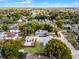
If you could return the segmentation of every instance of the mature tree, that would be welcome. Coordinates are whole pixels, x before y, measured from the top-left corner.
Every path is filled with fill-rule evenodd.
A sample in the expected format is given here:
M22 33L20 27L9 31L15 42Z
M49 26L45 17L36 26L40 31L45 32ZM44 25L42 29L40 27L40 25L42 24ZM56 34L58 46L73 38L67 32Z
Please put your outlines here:
M56 17L57 17L59 13L58 10L53 10L50 12L49 13L51 21L52 19L56 19Z
M28 19L28 21L31 21L35 19L31 16L29 16Z
M42 19L46 19L50 18L46 15L37 15L36 14L35 19L39 19L37 20Z
M26 27L32 27L30 28L34 29L34 31L38 30L40 28L40 24L37 22L39 21L33 20L32 21L27 23Z
M34 29L29 26L26 28L26 34L28 35L33 33L34 31Z
M4 18L4 14L0 14L0 18L1 20L3 16Z
M7 24L2 24L1 27L4 31L7 31L9 28Z
M62 20L58 20L56 23L58 28L59 26L61 28L64 23L64 21Z
M32 29L33 27L34 31L35 31L39 29L40 27L39 23L35 20L34 19L30 25Z
M14 22L18 20L20 18L20 14L19 13L15 13L10 15L12 18Z
M56 57L56 59L72 59L71 52L69 48L63 43L59 40L57 39L53 39L49 41L46 47L46 51L49 56L52 55Z
M73 20L75 23L79 23L79 16L78 16Z
M11 41L6 41L2 44L3 46L2 50L2 54L5 58L6 56L6 59L13 59L13 58L18 56L19 52L17 51L21 48L22 44L22 41L21 40L17 40L13 41L15 40L9 40Z
M43 29L50 31L49 32L53 31L53 26L52 26L49 24L44 24L43 27Z
M21 23L18 25L21 32L23 32L27 24L24 22L25 23Z

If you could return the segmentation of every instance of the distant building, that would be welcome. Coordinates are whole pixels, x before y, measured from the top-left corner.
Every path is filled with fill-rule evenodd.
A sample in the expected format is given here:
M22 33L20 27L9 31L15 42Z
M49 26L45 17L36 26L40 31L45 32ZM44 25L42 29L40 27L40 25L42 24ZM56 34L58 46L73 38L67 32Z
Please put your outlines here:
M3 40L4 33L5 31L1 29L0 30L0 40Z
M39 13L32 11L32 17L34 17L39 14Z
M17 25L15 24L11 24L9 27L9 31L12 32L16 32L16 33L20 32L20 31Z
M71 25L69 24L63 24L62 27L66 29L70 29L71 27Z
M24 22L27 20L26 17L27 16L21 16L18 21L19 23Z
M75 34L79 35L79 32L78 25L74 25L74 27L71 27L71 31L77 33Z

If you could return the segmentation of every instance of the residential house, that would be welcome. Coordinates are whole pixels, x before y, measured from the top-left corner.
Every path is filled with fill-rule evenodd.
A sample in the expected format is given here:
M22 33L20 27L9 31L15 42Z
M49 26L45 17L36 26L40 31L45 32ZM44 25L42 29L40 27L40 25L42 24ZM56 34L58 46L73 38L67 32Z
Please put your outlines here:
M21 16L20 19L25 20L26 20L26 16Z
M53 21L52 21L48 19L43 19L45 20L40 19L39 22L41 24L53 24Z
M39 14L39 13L32 11L32 17L34 17Z
M18 24L12 24L9 26L9 30L10 32L14 32L19 33L20 31L17 25Z
M45 35L49 32L46 30L37 30L35 33L36 36L42 37L47 36Z
M6 32L4 33L3 34L3 39L5 40L9 40L11 39L16 40L14 39L18 38L18 34L15 32Z
M66 29L70 29L71 27L71 25L69 24L63 24L62 27Z
M13 32L0 32L0 40L4 40L2 39L7 40L13 39L14 40L19 37L18 34L19 33Z
M9 31L7 32L3 31L5 30L0 29L0 40L4 40L3 39L7 40L11 39L15 39L19 37L19 33L17 32L20 32L16 25L17 24L9 24Z
M18 21L19 23L25 21L27 21L26 16L21 16Z
M46 45L48 42L50 40L54 37L52 36L43 37L35 36L27 36L25 39L24 47L25 46L35 46L35 43L38 42L42 44L44 45L42 46L46 46Z
M4 39L3 38L3 36L4 30L0 29L0 40Z
M71 27L71 31L74 32L79 35L79 32L78 25L75 24L75 25Z
M73 24L75 23L71 20L70 22L70 19L65 19L64 22L66 24Z
M47 46L46 45L48 42L49 41L54 37L52 36L49 36L45 37L39 37L37 41L38 42L43 44L43 46Z
M27 36L25 39L24 47L25 46L35 46L36 41L37 37L31 36Z

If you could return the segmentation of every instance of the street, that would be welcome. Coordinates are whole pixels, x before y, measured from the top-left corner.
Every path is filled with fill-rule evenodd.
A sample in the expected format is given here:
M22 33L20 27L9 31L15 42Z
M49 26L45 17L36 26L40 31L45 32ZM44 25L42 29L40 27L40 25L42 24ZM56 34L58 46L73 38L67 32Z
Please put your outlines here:
M79 51L74 48L71 44L69 41L68 43L68 41L62 33L63 32L59 32L59 33L61 37L61 41L67 45L67 47L69 47L72 53L72 59L79 59Z

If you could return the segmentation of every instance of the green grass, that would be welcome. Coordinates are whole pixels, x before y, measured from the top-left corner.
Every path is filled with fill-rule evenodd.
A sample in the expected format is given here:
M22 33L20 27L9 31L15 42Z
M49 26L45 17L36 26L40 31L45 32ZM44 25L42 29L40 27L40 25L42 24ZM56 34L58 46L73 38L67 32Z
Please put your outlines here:
M36 43L35 47L28 47L24 48L25 52L30 53L42 53L44 50L45 49L43 45L39 43Z

